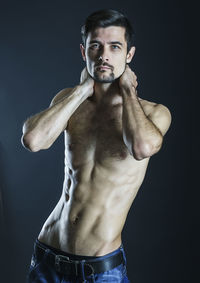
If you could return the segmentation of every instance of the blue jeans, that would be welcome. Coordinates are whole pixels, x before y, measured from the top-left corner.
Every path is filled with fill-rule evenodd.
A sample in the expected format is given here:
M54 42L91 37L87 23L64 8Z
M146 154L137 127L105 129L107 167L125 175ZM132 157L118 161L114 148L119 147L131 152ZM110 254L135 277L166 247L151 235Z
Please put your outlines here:
M40 261L36 258L35 253L33 253L27 279L27 283L79 283L83 282L87 283L91 282L102 283L109 283L113 282L118 283L130 283L127 276L126 265L126 258L123 246L123 244L117 249L110 253L103 256L94 257L86 256L78 256L81 260L80 261L83 265L84 260L91 259L95 259L102 260L106 258L116 254L122 251L125 265L123 263L112 269L101 273L92 274L88 276L82 275L86 279L82 279L73 275L64 275L60 273L55 270L54 266L47 264L45 258L49 253L60 254L68 256L76 256L76 255L71 254L63 252L42 243L36 240L35 246L39 243L39 245L46 249L44 257Z

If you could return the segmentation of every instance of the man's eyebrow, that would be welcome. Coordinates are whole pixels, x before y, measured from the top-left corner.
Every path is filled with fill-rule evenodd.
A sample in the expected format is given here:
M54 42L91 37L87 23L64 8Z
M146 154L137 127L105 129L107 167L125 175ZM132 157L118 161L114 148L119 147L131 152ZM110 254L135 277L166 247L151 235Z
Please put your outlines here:
M117 44L123 46L123 44L121 42L117 41L111 41L107 43L110 44ZM88 43L90 44L97 43L101 44L101 41L97 40L92 40Z
M112 41L107 43L112 44L117 44L123 46L123 44L121 42L117 41Z
M97 40L92 40L88 43L90 44L97 43L101 44L101 42Z

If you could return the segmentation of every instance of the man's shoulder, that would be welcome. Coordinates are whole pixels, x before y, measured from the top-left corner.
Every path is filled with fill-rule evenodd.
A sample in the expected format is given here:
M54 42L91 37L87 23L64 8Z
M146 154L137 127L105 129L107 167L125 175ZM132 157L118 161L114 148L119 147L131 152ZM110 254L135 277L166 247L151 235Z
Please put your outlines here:
M161 132L163 136L164 136L169 128L172 119L171 114L168 108L162 104L148 101L146 100L141 99L140 102L146 115L157 127Z
M70 93L73 88L65 88L63 89L56 94L53 98L50 104L50 108L52 106L61 100L65 97L70 94Z
M158 103L146 100L138 97L140 103L144 111L147 116L154 111L155 107L159 104Z
M164 105L163 104L150 101L143 99L142 99L138 97L139 100L142 106L144 111L147 116L151 115L155 112L168 112L170 113L169 109Z

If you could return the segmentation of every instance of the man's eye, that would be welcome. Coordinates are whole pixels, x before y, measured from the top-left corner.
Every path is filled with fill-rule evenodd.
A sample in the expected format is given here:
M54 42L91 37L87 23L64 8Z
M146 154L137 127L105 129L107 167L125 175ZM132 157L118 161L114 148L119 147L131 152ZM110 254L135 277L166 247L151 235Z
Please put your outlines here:
M95 49L99 48L99 45L97 44L92 45L90 47L91 49Z
M117 45L112 45L112 48L115 49L119 49L121 48Z

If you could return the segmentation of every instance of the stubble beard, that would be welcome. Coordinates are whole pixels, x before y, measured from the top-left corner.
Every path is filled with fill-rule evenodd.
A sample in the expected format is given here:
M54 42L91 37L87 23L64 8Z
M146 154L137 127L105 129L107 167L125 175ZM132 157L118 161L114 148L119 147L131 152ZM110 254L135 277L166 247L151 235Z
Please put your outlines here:
M115 81L116 79L114 74L113 71L110 73L110 75L105 76L105 77L99 74L99 72L95 71L93 76L92 77L96 82L101 83L111 83Z
M122 74L117 77L115 77L115 75L113 71L113 69L111 69L111 71L110 75L108 75L105 77L99 74L99 71L94 71L94 74L93 75L89 74L91 78L95 81L99 83L111 83L117 80L122 76L126 69L126 61L125 63L124 69L122 73ZM104 71L103 72L104 74Z

